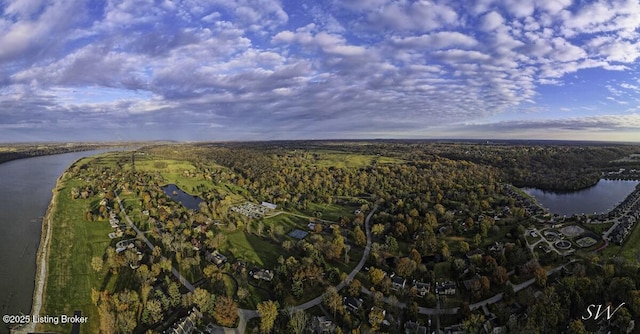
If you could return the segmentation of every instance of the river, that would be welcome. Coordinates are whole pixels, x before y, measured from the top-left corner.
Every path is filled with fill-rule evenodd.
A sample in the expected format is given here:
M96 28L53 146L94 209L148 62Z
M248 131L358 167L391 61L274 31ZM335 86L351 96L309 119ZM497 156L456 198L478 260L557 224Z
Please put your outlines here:
M523 188L524 191L535 198L542 206L548 209L552 213L562 215L570 216L574 214L582 214L605 213L610 211L627 197L635 188L640 182L636 181L618 180L606 180L602 179L594 186L581 190L570 192L550 192L532 188Z
M0 227L2 231L0 235L0 289L0 314L30 314L34 289L36 265L36 256L40 240L42 219L50 202L56 181L66 168L79 158L100 153L108 150L98 150L94 151L77 152L37 157L15 160L0 164ZM4 325L0 325L0 333L9 332Z

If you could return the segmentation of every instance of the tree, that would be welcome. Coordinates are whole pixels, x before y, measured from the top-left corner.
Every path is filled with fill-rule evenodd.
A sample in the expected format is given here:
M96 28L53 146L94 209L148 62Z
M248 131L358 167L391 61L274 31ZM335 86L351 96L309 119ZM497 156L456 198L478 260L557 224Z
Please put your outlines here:
M629 332L629 329L631 325L631 322L633 319L630 313L626 307L621 307L616 313L613 319L613 320L612 324L619 329L621 333L624 333Z
M373 332L379 331L378 330L384 319L384 312L382 308L378 307L373 307L369 314L369 322Z
M569 322L569 334L586 334L590 333L585 329L583 322L580 319L576 319Z
M458 246L461 252L464 253L468 252L470 249L470 245L465 241L461 240L460 242L459 240Z
M182 297L178 287L177 283L173 282L171 282L168 288L168 292L170 303L171 306L174 307L178 306L180 304Z
M441 253L444 258L448 258L450 255L448 244L443 240L441 243Z
M411 276L415 270L416 270L417 266L416 262L411 259L407 257L402 257L398 262L396 267L396 271L399 275L404 276Z
M508 281L508 274L507 269L501 266L496 266L493 271L493 280L496 284L500 286L504 284Z
M541 267L539 267L535 269L534 273L536 284L541 287L543 287L546 285L547 277L547 273L545 269Z
M145 306L146 319L145 323L150 324L154 324L161 320L162 320L162 314L163 312L161 303L157 300L148 300Z
M354 230L354 241L356 245L360 247L364 247L366 244L366 238L365 234L360 227L361 226L356 226Z
M91 266L94 271L99 272L102 270L103 266L103 261L101 257L99 257L93 256L91 260Z
M482 293L485 294L490 290L490 282L487 276L481 276L479 280L480 282L480 286L482 290Z
M385 228L383 224L374 224L371 229L373 234L377 236L381 235L384 232Z
M300 334L304 333L308 323L309 319L309 315L303 310L296 310L291 316L288 324L293 334Z
M217 298L216 297L216 301L214 311L214 319L222 326L228 327L232 327L236 322L238 318L238 312L237 305L232 298L225 296Z
M260 329L262 333L269 333L273 329L278 313L278 303L273 301L269 300L268 301L262 302L257 305L257 311L260 316Z
M380 284L385 276L385 272L380 269L376 268L370 268L369 273L371 281L374 285Z
M474 314L476 313L472 314L471 314L469 318L463 322L463 327L467 333L477 333L481 330L482 325L485 321L484 315L480 314Z
M336 288L332 286L330 286L323 295L323 301L327 306L333 314L334 319L338 311L343 312L344 306L341 298Z
M348 287L348 291L351 296L355 297L359 296L361 288L362 288L362 283L357 279L353 279L350 283Z
M194 290L193 295L193 302L199 309L203 313L210 313L213 309L213 296L206 290L198 287Z

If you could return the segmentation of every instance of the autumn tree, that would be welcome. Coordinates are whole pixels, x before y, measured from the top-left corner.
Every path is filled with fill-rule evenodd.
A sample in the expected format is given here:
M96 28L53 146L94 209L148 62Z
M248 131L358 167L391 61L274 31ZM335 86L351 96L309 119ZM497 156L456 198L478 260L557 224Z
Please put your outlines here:
M192 300L193 302L203 314L210 314L213 309L214 297L210 292L205 289L197 287L192 294Z
M257 305L257 311L260 316L260 331L263 333L269 333L273 329L278 313L278 303L270 300L268 301L262 302Z
M384 319L384 312L382 308L378 307L373 307L369 314L369 315L368 319L371 326L372 331L377 332Z
M508 274L507 269L501 266L496 266L493 271L492 276L493 280L496 284L500 286L504 284L508 281Z
M101 257L94 256L91 260L91 266L94 271L99 272L102 270L103 266L103 261Z
M354 241L356 245L360 247L364 247L366 244L366 238L365 234L360 227L361 226L356 226L354 230Z
M288 325L291 330L293 334L300 334L304 333L307 327L309 320L309 315L303 310L297 310L292 313L289 320Z
M326 305L333 314L334 319L337 312L342 313L344 308L341 296L338 293L337 289L331 285L322 296L324 304Z
M375 285L380 284L385 276L385 272L380 269L376 268L370 268L369 273L370 278L372 283Z
M407 257L402 257L398 262L396 267L396 271L399 275L404 276L411 276L416 269L417 265L415 261Z
M547 272L544 268L540 267L537 267L534 272L535 281L538 286L543 287L546 285L547 279Z
M233 299L227 296L223 296L216 299L214 311L214 318L220 326L230 327L234 326L238 318L238 309L237 305Z
M354 297L359 296L361 288L362 288L362 283L357 279L353 279L349 284L348 289L349 295L350 295Z

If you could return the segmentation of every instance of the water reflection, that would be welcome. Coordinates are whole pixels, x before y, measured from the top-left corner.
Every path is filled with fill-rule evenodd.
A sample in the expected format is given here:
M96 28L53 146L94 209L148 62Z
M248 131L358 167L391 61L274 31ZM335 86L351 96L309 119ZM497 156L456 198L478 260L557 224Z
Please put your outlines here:
M199 207L199 204L204 201L197 196L192 195L185 192L178 187L174 184L170 184L161 188L168 196L169 196L173 199L182 204L185 208L197 211Z
M523 188L524 191L535 198L544 207L555 214L570 216L574 214L580 214L607 213L627 197L635 188L640 182L636 181L620 180L600 180L595 186L577 191L560 193L544 191L536 188Z

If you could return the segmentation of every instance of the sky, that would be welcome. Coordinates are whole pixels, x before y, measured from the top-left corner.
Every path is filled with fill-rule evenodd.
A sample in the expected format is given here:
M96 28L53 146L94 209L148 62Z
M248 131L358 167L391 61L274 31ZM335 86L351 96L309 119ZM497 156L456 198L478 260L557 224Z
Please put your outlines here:
M640 0L423 0L419 1L397 0L262 0L152 1L0 0L0 142L163 140L194 141L304 139L433 138L610 140L640 142Z

